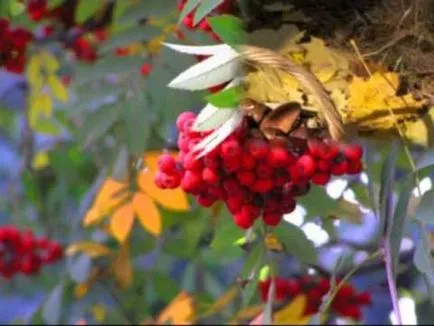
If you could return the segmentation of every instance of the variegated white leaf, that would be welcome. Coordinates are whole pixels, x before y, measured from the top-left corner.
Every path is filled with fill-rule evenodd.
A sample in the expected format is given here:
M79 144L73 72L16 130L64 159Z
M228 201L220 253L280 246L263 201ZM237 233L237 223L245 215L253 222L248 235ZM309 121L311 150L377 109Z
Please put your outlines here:
M195 120L192 129L196 131L206 131L218 128L220 126L232 116L231 111L237 108L218 108L211 104L209 104L203 108ZM229 84L225 86L225 90L238 85L241 83L241 78L236 78L229 83Z
M215 130L209 135L206 137L199 143L195 146L194 151L198 153L196 159L202 157L213 150L231 134L242 123L244 114L241 110L232 110L232 115L225 123Z
M231 47L225 44L214 45L208 46L193 46L181 45L169 43L162 43L162 44L175 51L182 53L194 55L210 55L208 56L216 55L220 55L220 54L228 52L231 48Z
M200 90L219 85L229 81L238 76L241 70L241 64L239 58L240 54L231 48L229 47L226 51L217 56L213 56L204 60L194 65L180 74L173 80L172 80L168 86L172 88L191 90Z

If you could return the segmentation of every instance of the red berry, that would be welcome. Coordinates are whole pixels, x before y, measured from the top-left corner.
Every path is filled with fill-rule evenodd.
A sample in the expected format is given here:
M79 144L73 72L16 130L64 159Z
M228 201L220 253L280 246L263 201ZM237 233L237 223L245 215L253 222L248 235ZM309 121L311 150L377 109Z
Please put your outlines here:
M27 12L30 17L33 21L38 21L40 20L46 15L47 11L47 1L45 0L30 0L27 4Z
M347 173L348 169L348 162L345 160L339 163L336 163L331 166L331 173L334 175L339 176L344 174Z
M341 286L337 293L337 297L338 297L341 299L348 299L354 296L354 289L351 285L347 284L345 284Z
M211 29L211 27L209 23L207 18L205 18L199 22L198 27L200 29L204 31L210 31Z
M271 147L270 152L268 157L268 161L271 167L276 168L280 167L284 167L290 164L293 159L285 148L280 146L275 146Z
M223 187L224 189L229 195L242 196L242 190L240 185L235 178L226 178L223 182Z
M210 196L203 195L199 195L198 197L197 195L197 201L201 206L205 207L209 207L213 205L216 199Z
M189 111L185 111L179 115L176 121L176 125L178 129L178 130L183 131L184 123L189 120L194 119L196 118L196 114L193 112Z
M331 163L329 161L322 159L318 161L317 162L317 170L325 173L330 171L331 167Z
M344 316L347 317L351 318L355 320L360 320L361 318L361 312L360 307L354 305L350 305L349 304L345 305L339 309L339 313Z
M240 212L239 212L234 215L234 221L236 225L243 229L247 229L253 226L254 222L254 218L253 220L249 215L243 214Z
M372 303L372 298L370 293L368 292L363 292L355 296L355 300L358 304L363 305L367 305Z
M359 174L363 169L363 165L361 161L348 161L348 168L347 173L352 175L356 174Z
M259 163L256 168L256 173L259 177L264 178L269 178L272 176L273 172L272 168L270 166L263 162L264 163Z
M318 185L326 185L330 180L330 174L326 173L316 173L312 178L312 182Z
M238 161L242 152L241 147L238 141L234 140L228 140L221 144L221 154L223 158L236 158Z
M196 159L195 154L188 152L184 157L182 162L185 169L193 171L198 171L202 169L203 167L203 163L201 159Z
M273 183L271 179L259 178L258 178L253 185L252 188L253 191L259 193L265 193L270 191L273 187Z
M243 170L237 172L237 178L242 185L248 187L252 186L254 184L256 176L255 175L252 171L247 171Z
M279 224L282 219L282 214L278 213L263 212L263 220L265 224L271 226L275 226Z
M222 83L224 84L221 84L208 88L208 91L211 93L216 93L224 89L227 85L227 83Z
M219 158L217 157L207 155L207 156L204 157L204 163L205 167L215 170L219 168L220 164Z
M266 158L269 152L269 147L268 143L264 140L260 139L254 139L249 141L247 145L248 147L249 152L254 158L258 159L262 159Z
M351 160L356 161L361 160L361 159L363 155L363 148L359 145L347 145L349 146L345 146L343 150L343 153L348 160Z
M231 197L226 200L226 204L229 210L232 214L236 214L239 213L242 207L243 203L243 198L237 197Z
M295 296L299 294L301 290L300 284L297 281L289 279L287 281L286 288L287 294L291 296Z
M306 154L300 157L297 161L295 165L295 167L298 171L299 174L304 178L310 178L315 172L316 166L315 162L311 156Z
M256 165L256 161L254 157L248 153L244 153L242 156L241 161L242 168L246 170L250 170L254 169Z
M318 287L323 294L326 294L330 289L330 283L329 279L325 278L322 278L319 283L318 286Z
M178 172L176 172L169 175L170 174L164 174L161 176L162 180L162 184L168 189L174 189L178 187L180 185L181 181L181 174Z
M313 288L309 290L307 294L309 301L313 302L311 303L320 304L321 302L322 296L323 296L320 290L316 288Z
M210 184L216 184L218 183L220 179L219 175L217 171L207 167L205 167L202 172L202 179L206 182Z
M189 192L191 192L199 189L202 183L201 177L199 174L192 171L186 171L182 179L181 183L181 187L184 191Z
M279 213L280 211L280 203L277 199L269 198L271 199L267 199L264 204L264 213Z
M173 173L176 169L176 162L174 157L169 154L167 154L165 153L160 156L158 160L158 166L161 171L168 174Z
M283 199L280 206L280 213L284 214L288 214L292 212L293 212L296 207L296 201L291 197L287 197Z
M149 64L146 63L142 65L140 69L140 74L143 76L148 76L150 73L152 68L153 67Z
M254 205L243 205L241 209L241 214L246 216L244 217L247 218L255 220L259 215L260 213L260 208Z
M188 28L189 29L193 29L194 27L193 20L193 16L194 15L190 14L186 16L183 21L184 26Z
M235 172L236 171L240 168L239 161L235 158L228 158L223 160L223 167L226 172L231 173Z

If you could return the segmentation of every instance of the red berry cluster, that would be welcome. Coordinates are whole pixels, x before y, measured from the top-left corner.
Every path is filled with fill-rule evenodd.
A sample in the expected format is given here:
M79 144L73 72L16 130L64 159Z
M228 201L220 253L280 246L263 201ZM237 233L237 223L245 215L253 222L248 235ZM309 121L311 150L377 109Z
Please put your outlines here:
M304 313L306 315L312 315L318 312L323 298L330 291L330 280L326 278L317 278L306 276L299 278L286 278L278 277L274 278L275 286L275 300L280 301L294 297L300 294L305 294L307 298L307 304ZM331 308L335 314L344 317L348 317L356 320L360 320L362 315L361 310L362 306L371 304L371 295L367 292L363 292L357 293L353 286L349 284L343 284L339 289L331 304ZM266 302L268 297L269 288L271 283L271 278L259 283L259 288L262 301ZM340 280L337 280L336 284L339 284Z
M192 112L185 112L179 115L176 123L179 130L178 146L180 150L177 159L167 154L161 156L159 160L159 171L156 176L156 183L158 187L172 189L180 186L186 192L194 195L201 206L209 207L218 200L223 200L234 217L235 224L244 229L250 228L258 217L262 216L263 222L270 226L276 226L281 220L283 215L292 212L296 206L296 197L304 195L309 191L311 182L320 185L326 184L332 174L339 175L346 173L360 173L362 166L361 160L362 150L360 146L341 146L316 140L309 141L305 148L295 147L285 141L268 141L255 129L248 129L248 119L215 149L200 159L196 159L195 147L209 132L203 133L192 131L191 127L197 116Z
M198 29L204 32L209 33L212 38L220 42L218 35L213 32L209 23L207 17L203 18L197 25L194 25L194 19L195 9L184 18L183 23L184 26L189 29ZM231 0L226 0L213 10L209 15L210 16L225 14L233 12L235 4L235 1ZM178 11L182 11L187 1L188 0L180 0L177 7Z
M75 11L77 7L78 1L73 0L65 1L55 8L49 9L47 4L47 0L28 0L27 4L26 9L27 14L32 21L38 22L44 19L54 19L62 24L65 29L71 28L76 25L75 18Z
M53 264L63 257L63 250L60 245L43 237L39 238L35 238L32 232L21 232L13 226L4 226L0 228L0 275L6 278L10 278L18 273L22 273L26 275L34 275L38 273L43 265Z
M23 73L26 61L26 50L29 43L33 38L33 34L29 31L23 28L11 28L8 21L4 19L0 19L0 65L4 66L8 71L16 73Z

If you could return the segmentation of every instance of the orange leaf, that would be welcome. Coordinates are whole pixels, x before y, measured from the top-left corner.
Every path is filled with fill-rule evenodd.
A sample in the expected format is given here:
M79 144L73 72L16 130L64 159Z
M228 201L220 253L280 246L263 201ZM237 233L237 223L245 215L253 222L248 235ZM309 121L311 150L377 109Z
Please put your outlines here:
M134 196L132 202L133 208L139 219L139 220L144 228L154 235L160 235L162 228L161 216L158 209L156 205L150 197L146 193L137 192Z
M88 212L84 219L84 225L86 226L97 222L112 209L118 205L125 199L128 194L127 190L128 184L118 182L111 178L108 178L101 187L92 207Z
M111 218L110 223L110 230L114 237L121 243L125 242L129 235L133 225L134 219L134 215L133 206L131 202L129 202L116 210Z
M176 324L191 325L191 318L194 312L194 305L193 300L190 295L186 292L181 292L178 296L174 298L171 302L160 314L157 320L157 324L162 324L166 322L171 322L175 325Z
M145 192L153 199L164 207L172 210L183 211L189 211L189 205L187 195L180 189L162 189L158 188L155 184L154 178L154 174L150 169L145 169L138 174L138 183L140 188Z

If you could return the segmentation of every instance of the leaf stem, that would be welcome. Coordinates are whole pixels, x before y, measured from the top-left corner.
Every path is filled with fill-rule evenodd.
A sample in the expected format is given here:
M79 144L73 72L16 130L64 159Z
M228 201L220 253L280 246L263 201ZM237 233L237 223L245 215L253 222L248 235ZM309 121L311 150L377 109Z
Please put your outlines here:
M403 325L401 313L399 308L397 288L395 283L392 268L392 257L391 253L390 240L386 239L384 242L385 260L386 266L386 270L388 286L395 316L396 316L398 325Z

